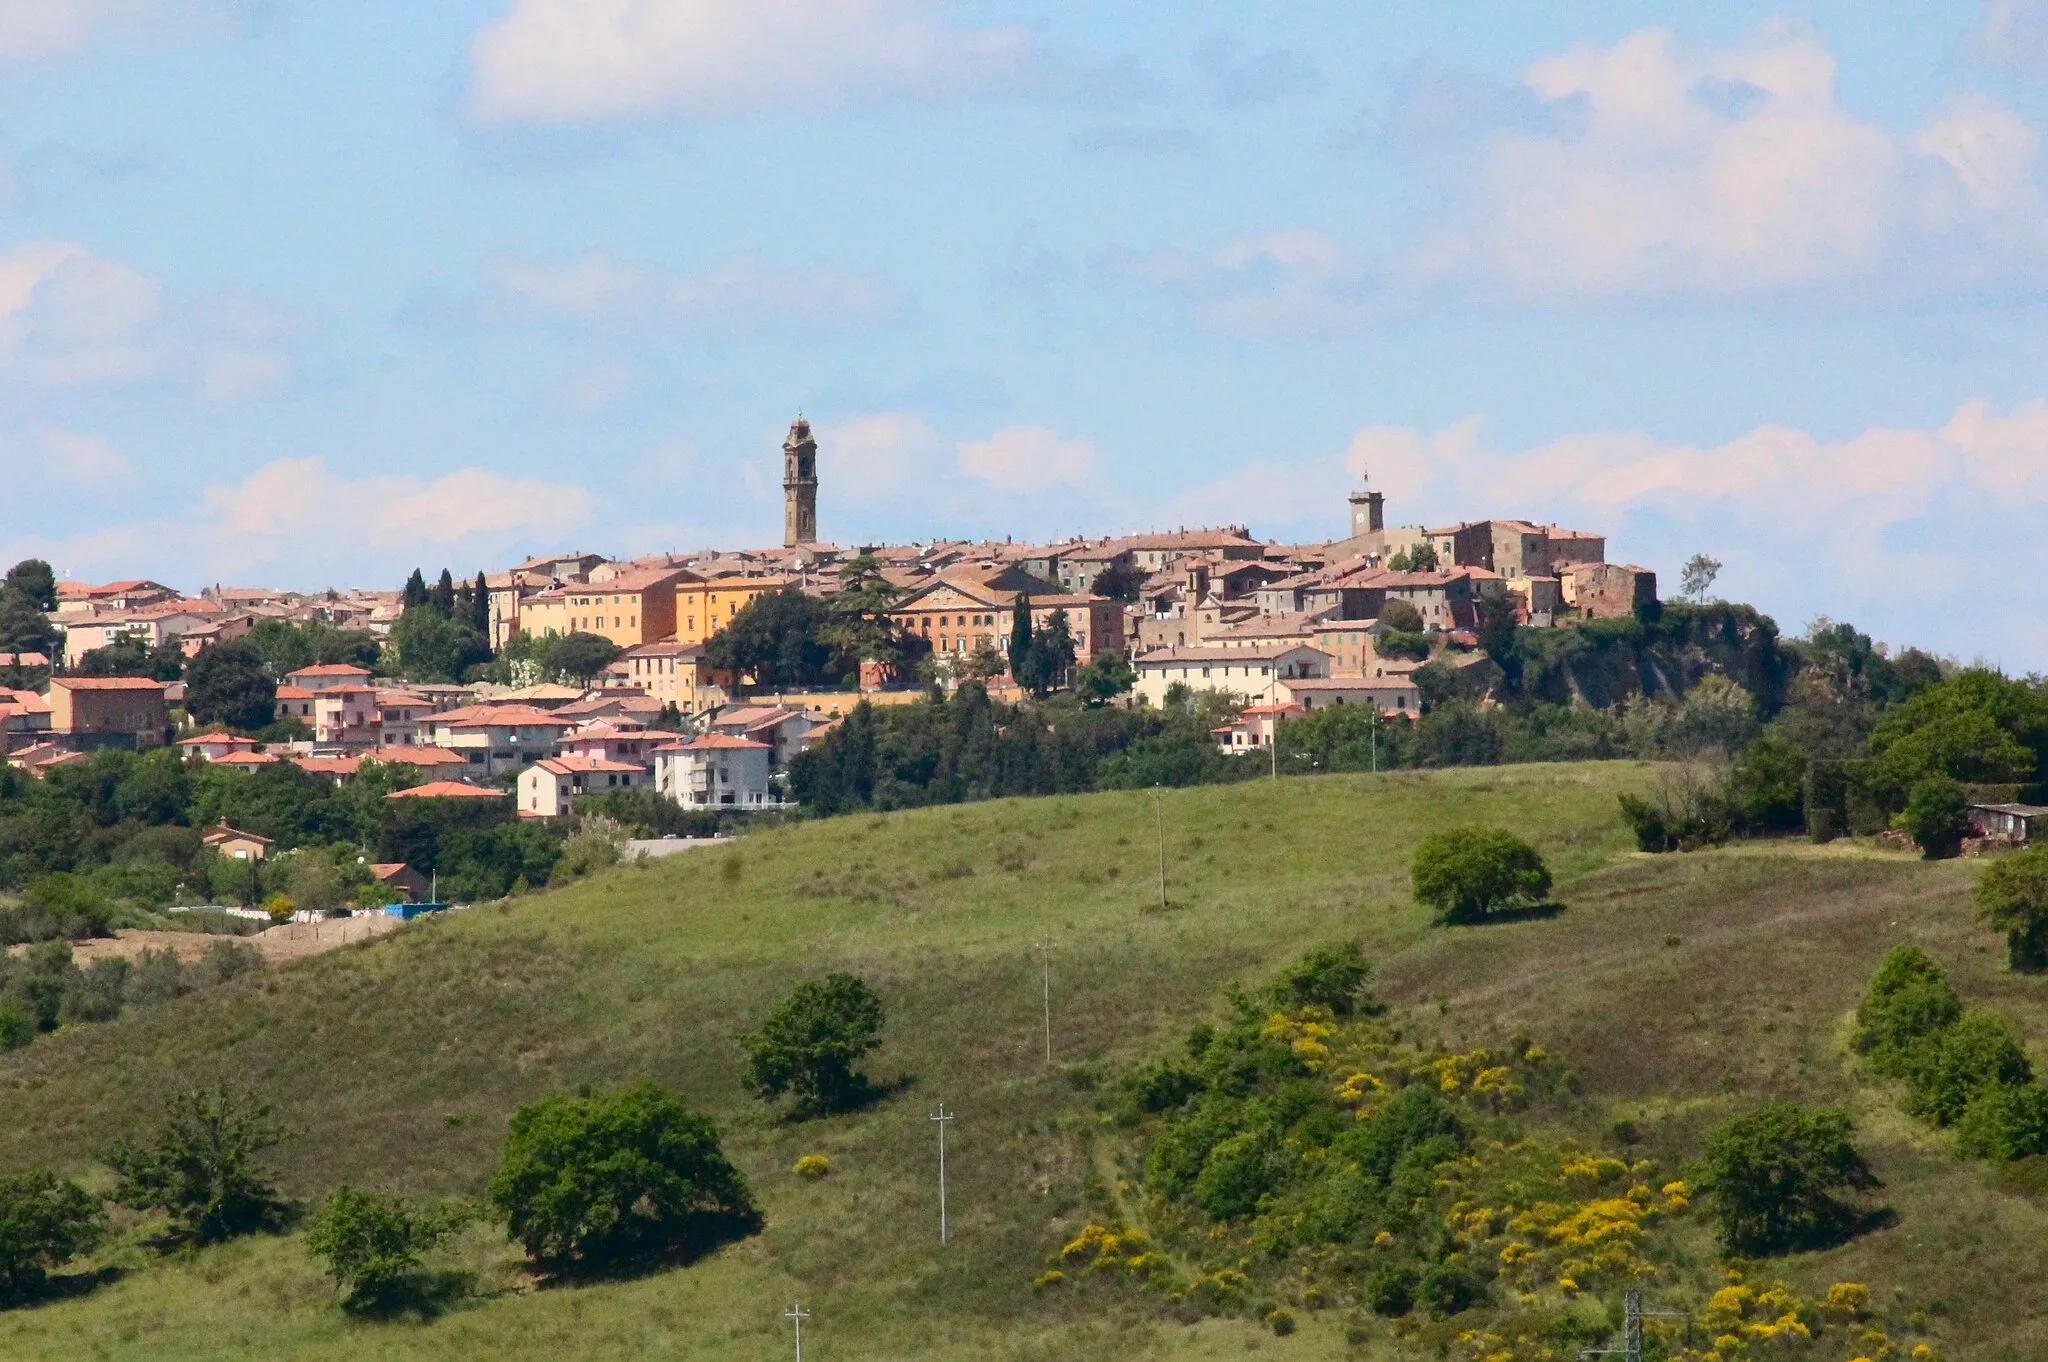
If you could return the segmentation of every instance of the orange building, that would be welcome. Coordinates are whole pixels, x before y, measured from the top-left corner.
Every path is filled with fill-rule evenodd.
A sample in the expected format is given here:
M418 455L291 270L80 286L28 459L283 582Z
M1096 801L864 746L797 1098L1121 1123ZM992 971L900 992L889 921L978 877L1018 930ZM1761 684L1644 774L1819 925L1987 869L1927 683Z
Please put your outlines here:
M629 571L602 583L573 583L529 597L521 606L520 627L537 638L587 632L602 636L625 649L666 639L677 632L678 583L694 575L680 569L649 568Z
M782 590L789 583L780 577L735 577L704 579L689 573L686 579L678 582L675 591L674 637L677 643L701 642L716 633L757 597Z

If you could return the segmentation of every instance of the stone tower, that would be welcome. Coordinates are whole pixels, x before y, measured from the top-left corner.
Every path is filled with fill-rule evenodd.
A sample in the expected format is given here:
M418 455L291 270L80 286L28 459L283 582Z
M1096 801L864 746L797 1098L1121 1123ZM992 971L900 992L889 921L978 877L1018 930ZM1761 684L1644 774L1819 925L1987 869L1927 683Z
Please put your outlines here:
M784 444L785 546L792 547L817 541L817 503L818 481L816 463L817 445L807 421L800 415L792 424Z
M1384 494L1369 487L1369 476L1362 478L1362 486L1348 495L1351 514L1350 534L1353 538L1372 532L1384 530Z

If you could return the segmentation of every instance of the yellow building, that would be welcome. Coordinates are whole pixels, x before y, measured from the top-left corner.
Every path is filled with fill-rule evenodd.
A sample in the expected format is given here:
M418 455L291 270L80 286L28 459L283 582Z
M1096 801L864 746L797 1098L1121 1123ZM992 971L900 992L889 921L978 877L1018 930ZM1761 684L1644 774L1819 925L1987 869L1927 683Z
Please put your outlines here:
M676 633L678 593L694 576L680 569L645 569L627 572L602 583L573 583L531 596L520 605L520 627L535 638L581 633L599 634L625 649L663 640Z
M676 583L673 620L675 641L679 643L701 642L719 631L747 605L760 596L778 591L788 584L785 579L773 577L699 579L687 576Z

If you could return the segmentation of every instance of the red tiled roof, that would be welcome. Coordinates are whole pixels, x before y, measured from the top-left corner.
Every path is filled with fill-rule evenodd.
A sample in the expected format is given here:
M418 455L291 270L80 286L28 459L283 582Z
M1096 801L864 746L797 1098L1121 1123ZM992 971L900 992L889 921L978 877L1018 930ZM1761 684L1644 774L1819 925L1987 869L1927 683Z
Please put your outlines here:
M161 693L165 688L164 683L145 678L129 677L58 677L51 681L51 686L74 690L94 690L105 691L128 690L153 690Z
M536 763L537 767L559 775L570 775L582 773L643 773L646 768L635 764L596 758L549 758Z
M668 744L655 751L720 750L751 749L769 750L771 745L721 734L710 734L700 736L688 742Z
M504 791L486 789L454 781L435 781L413 788L397 791L387 795L386 799L411 798L505 798L509 795Z
M372 676L372 672L366 669L346 664L321 664L298 669L288 674L289 677Z

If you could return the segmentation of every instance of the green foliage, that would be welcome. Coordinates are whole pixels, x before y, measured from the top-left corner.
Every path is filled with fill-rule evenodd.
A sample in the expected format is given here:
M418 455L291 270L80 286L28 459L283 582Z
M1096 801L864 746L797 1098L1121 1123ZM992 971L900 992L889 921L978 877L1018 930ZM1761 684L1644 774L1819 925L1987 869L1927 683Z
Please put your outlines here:
M790 689L835 683L851 670L857 672L857 659L848 659L823 637L833 618L831 606L793 586L754 597L706 643L706 661L712 669L750 678L753 685L764 688Z
M586 632L573 632L565 636L547 640L544 666L549 673L567 676L586 686L618 657L621 651L619 646L604 636Z
M1425 625L1419 610L1409 601L1399 598L1384 602L1379 619L1385 630L1412 634L1425 632Z
M1069 670L1074 666L1076 651L1067 614L1064 609L1055 610L1046 625L1033 632L1028 630L1028 597L1019 593L1017 607L1025 621L1026 637L1021 647L1014 620L1010 652L1010 667L1013 678L1040 700L1065 683Z
M1759 1256L1823 1245L1852 1225L1857 1213L1836 1193L1874 1189L1879 1183L1852 1141L1853 1125L1842 1112L1826 1108L1810 1109L1787 1103L1772 1103L1728 1121L1712 1132L1701 1165L1699 1183L1711 1198L1721 1244L1726 1253Z
M458 618L431 602L406 609L391 629L390 642L397 671L408 680L445 683L463 681L470 667L489 661L490 652L486 638L466 621Z
M786 1093L795 1094L797 1114L808 1115L849 1109L871 1099L877 1090L856 1067L864 1055L878 1045L885 1014L881 999L859 976L837 971L823 979L802 983L769 1014L759 1029L741 1039L748 1058L744 1081L760 1098L773 1099Z
M1875 1070L1893 1077L1905 1077L1921 1048L1963 1015L1961 1005L1940 966L1918 946L1902 945L1894 947L1883 960L1857 1013L1856 1049L1868 1055Z
M354 1189L344 1183L326 1198L308 1225L307 1248L326 1262L326 1271L343 1293L344 1307L358 1312L387 1313L424 1302L429 1286L423 1271L425 1258L472 1219L469 1209Z
M1553 887L1550 873L1535 849L1503 829L1466 826L1441 831L1424 840L1415 853L1411 876L1416 901L1432 909L1437 921L1448 923L1472 923L1519 903L1540 903Z
M1412 631L1389 628L1375 639L1374 648L1377 655L1388 659L1422 661L1428 659L1431 649L1430 634L1419 630Z
M1958 1123L1959 1148L1967 1155L2001 1163L2048 1155L2048 1087L2032 1082L2020 1084L2004 1084L1985 1089L1971 1099Z
M1097 574L1091 584L1090 589L1093 594L1128 604L1137 601L1143 584L1143 575L1127 561L1117 560Z
M35 608L42 611L54 611L57 607L56 578L52 566L45 560L30 558L21 561L9 569L0 585L0 589L17 593Z
M54 575L48 563L38 559L26 559L11 568L0 586L0 653L38 652L55 659L58 640L57 631L45 613L56 609Z
M513 1117L503 1160L489 1183L489 1199L507 1219L510 1232L536 1264L556 1273L592 1273L677 1255L692 1256L721 1239L758 1228L758 1216L743 1175L725 1158L714 1124L657 1084L647 1083L585 1097L550 1096L520 1108Z
M2006 934L2009 965L2015 970L2031 972L2048 968L2048 846L2038 845L1992 861L1979 878L1972 892L1978 915L1989 925Z
M1090 660L1076 675L1073 689L1076 696L1090 705L1102 705L1133 689L1136 683L1136 673L1124 655L1117 651L1101 651L1093 655Z
M1755 833L1785 833L1798 831L1803 824L1807 757L1781 738L1767 734L1752 740L1736 757L1730 769L1728 801L1742 828Z
M46 1170L0 1177L0 1307L31 1297L44 1284L47 1274L98 1245L106 1229L101 1203L76 1182L60 1179Z
M22 1048L33 1042L37 1031L36 1022L20 1004L12 1000L0 999L0 1052Z
M259 619L243 637L233 641L256 652L266 674L276 681L296 670L315 665L351 665L375 671L382 661L382 646L375 636L364 630L342 630L319 620L300 623L270 618Z
M1288 1010L1305 1006L1318 1006L1343 1019L1374 1008L1370 993L1372 970L1355 940L1315 949L1282 971L1272 990L1276 1005Z
M27 908L38 911L56 925L58 933L74 939L111 935L112 906L105 895L92 881L73 873L53 872L31 882L22 896Z
M1957 1020L1917 1049L1907 1069L1906 1110L1938 1126L1947 1127L1958 1121L1971 1101L1989 1089L2027 1084L2034 1077L2019 1035L2001 1017L1979 1010L1967 1008Z
M2048 690L1980 668L1972 668L1920 690L1885 714L1872 733L1871 748L1876 760L1869 782L1892 807L1923 778L1936 775L1971 783L2034 782L2048 780Z
M1921 848L1925 858L1934 859L1952 855L1969 825L1965 792L1959 782L1945 775L1934 774L1921 777L1912 787L1905 808L1899 820L1901 826Z
M205 726L220 725L245 731L256 731L269 725L274 718L276 682L263 668L262 658L255 648L239 641L206 646L189 664L185 707L195 722Z
M145 1143L121 1142L103 1157L121 1179L111 1199L132 1210L163 1210L171 1217L174 1238L196 1244L215 1243L275 1225L287 1209L260 1158L283 1139L268 1103L240 1090L223 1085L208 1089L190 1089L175 1094L165 1101L157 1127Z
M69 670L72 675L110 677L139 677L165 682L177 681L184 672L185 660L180 642L170 638L153 647L140 638L124 638L84 653Z

